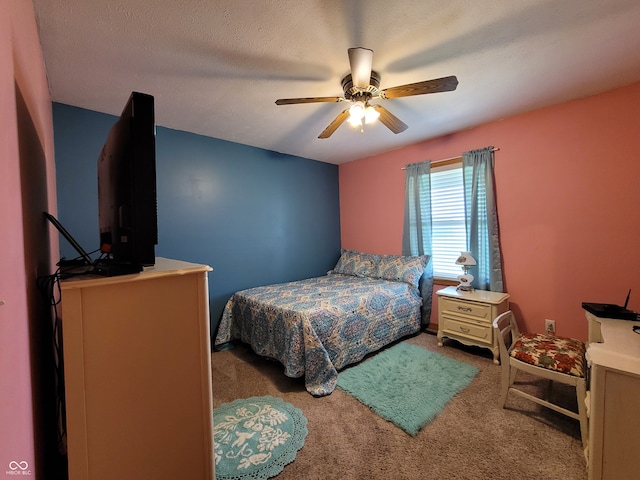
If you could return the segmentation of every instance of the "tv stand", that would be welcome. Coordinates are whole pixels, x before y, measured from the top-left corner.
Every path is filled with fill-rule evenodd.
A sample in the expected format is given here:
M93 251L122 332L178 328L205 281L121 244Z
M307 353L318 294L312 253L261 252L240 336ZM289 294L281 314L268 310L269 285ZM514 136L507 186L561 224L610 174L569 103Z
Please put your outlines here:
M69 480L155 479L193 479L212 480L216 477L213 456L213 417L208 282L209 266L158 258L155 265L138 274L109 277L91 276L61 281L62 325L66 404Z

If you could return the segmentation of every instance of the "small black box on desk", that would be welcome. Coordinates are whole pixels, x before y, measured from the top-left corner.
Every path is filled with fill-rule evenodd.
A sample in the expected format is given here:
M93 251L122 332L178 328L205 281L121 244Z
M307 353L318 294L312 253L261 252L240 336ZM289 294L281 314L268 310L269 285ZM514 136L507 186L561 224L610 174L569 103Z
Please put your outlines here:
M602 318L606 318L635 321L640 321L640 314L631 310L626 309L625 307L612 304L582 302L582 308L596 316Z

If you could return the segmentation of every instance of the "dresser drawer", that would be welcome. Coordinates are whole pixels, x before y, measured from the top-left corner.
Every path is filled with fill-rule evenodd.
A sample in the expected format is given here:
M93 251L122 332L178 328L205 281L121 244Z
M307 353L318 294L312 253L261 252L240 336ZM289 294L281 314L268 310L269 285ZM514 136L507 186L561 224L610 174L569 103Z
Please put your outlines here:
M492 309L491 305L465 301L456 300L442 297L440 299L439 307L444 315L449 313L474 317L474 319L483 320L488 323L492 322Z
M459 318L451 317L445 314L441 317L441 321L443 321L442 330L445 334L448 333L459 337L461 336L472 340L476 342L487 344L492 344L492 327L489 325L469 323L470 322L461 321Z

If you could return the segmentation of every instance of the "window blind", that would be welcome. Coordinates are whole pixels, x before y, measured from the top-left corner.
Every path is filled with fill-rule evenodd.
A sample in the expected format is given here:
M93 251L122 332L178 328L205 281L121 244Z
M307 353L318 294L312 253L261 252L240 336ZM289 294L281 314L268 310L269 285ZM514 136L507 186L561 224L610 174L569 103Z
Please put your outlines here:
M463 272L455 262L461 251L466 250L466 234L462 164L458 164L433 168L431 172L432 241L432 263L435 277L454 279Z

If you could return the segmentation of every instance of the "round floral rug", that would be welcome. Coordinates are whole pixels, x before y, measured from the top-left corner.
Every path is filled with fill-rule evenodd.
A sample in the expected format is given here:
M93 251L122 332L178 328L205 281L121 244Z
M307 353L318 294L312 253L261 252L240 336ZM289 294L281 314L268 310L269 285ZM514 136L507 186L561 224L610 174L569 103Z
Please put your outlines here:
M264 396L236 400L231 403L225 403L214 409L214 447L216 479L235 480L247 479L256 480L265 480L279 474L287 464L292 462L303 445L308 432L307 427L307 420L299 409L279 398Z

